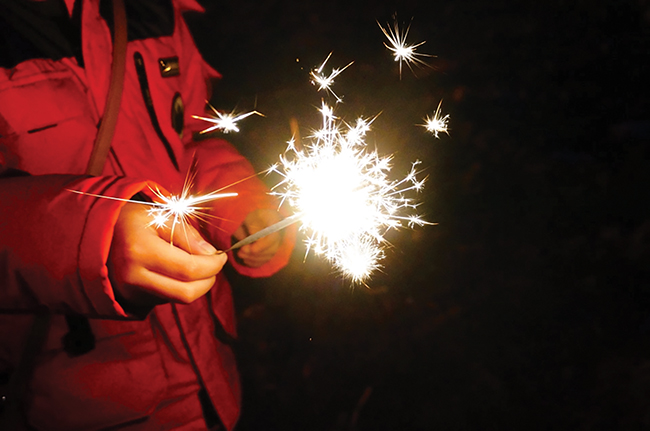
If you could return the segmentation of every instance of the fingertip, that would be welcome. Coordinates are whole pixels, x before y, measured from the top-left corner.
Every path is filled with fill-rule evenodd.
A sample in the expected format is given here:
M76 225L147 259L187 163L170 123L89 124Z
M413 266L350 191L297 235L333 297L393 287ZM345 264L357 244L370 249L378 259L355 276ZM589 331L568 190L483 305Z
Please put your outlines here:
M197 245L202 255L213 255L217 254L217 249L209 243L203 239L199 239L201 240L197 241Z
M228 255L222 251L217 251L215 255L217 258L222 268L226 263L228 259Z

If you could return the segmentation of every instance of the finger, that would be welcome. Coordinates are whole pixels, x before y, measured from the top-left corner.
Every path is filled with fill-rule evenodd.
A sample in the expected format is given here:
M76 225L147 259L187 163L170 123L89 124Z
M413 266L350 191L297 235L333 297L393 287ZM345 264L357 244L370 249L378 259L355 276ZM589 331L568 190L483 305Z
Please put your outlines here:
M227 260L226 253L209 255L193 255L160 239L160 243L154 248L149 249L146 253L151 254L151 258L143 259L143 267L151 271L182 281L190 281L203 279L214 276L220 272Z
M216 277L211 277L204 279L189 281L181 281L156 272L142 268L133 278L133 283L138 285L142 293L151 295L166 302L172 302L188 304L203 296L211 289L215 282Z
M216 254L217 250L203 238L203 236L192 226L186 223L176 223L169 227L165 226L158 229L159 236L168 242L190 254L195 255L212 255Z
M244 225L242 225L233 233L233 237L235 237L237 241L241 240L248 236L247 230L246 229Z
M269 255L270 256L257 256L250 258L245 258L241 259L242 263L246 266L252 268L258 268L270 261L273 256Z
M281 239L280 233L274 233L242 248L237 255L239 259L243 261L247 266L254 267L258 267L271 260L279 248Z
M212 277L219 273L228 259L226 253L208 255L192 254L171 244L164 239L153 235L131 246L132 260L148 270L182 281L192 281Z
M259 231L280 221L280 218L277 211L271 210L259 210L252 213L250 217L247 219L245 224L249 234L253 234Z
M240 255L253 256L253 255L274 254L279 247L280 243L280 234L276 233L267 236L262 238L248 245L244 246L241 250Z

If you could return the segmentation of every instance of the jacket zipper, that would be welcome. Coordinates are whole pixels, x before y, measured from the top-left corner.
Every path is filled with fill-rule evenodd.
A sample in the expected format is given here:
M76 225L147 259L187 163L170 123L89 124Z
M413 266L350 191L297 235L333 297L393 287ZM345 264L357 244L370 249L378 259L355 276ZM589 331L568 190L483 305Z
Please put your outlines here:
M134 58L135 66L144 102L148 112L153 127L164 146L176 170L179 170L178 162L171 146L171 145L162 131L156 115L151 94L144 63L142 55L137 50L134 54Z

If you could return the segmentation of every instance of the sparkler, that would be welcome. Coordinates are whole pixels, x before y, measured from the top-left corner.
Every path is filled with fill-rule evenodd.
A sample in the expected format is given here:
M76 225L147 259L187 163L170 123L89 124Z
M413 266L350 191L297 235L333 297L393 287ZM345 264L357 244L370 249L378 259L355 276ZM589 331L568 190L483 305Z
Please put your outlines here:
M434 57L433 55L425 54L416 52L416 49L427 42L423 41L412 45L407 44L406 39L410 30L410 23L405 30L400 30L397 20L395 20L392 29L388 24L385 29L378 21L379 26L389 43L383 43L387 48L393 52L394 60L399 62L399 68L400 80L402 75L402 63L405 63L413 73L412 65L419 65L428 66L428 64L419 57Z
M425 122L422 126L426 128L427 131L433 133L436 138L439 138L439 133L445 133L449 135L447 123L449 119L449 114L442 116L441 109L442 100L441 100L433 116L428 116L425 118Z
M236 243L227 251L241 247L295 223L300 223L300 229L306 233L307 254L312 250L332 263L334 267L354 282L362 282L381 266L380 261L384 258L385 234L390 230L406 226L411 227L430 224L414 213L418 205L407 193L421 191L426 179L418 179L418 161L413 163L410 171L403 179L391 180L388 176L391 169L392 156L380 156L378 152L369 150L365 138L375 118L359 118L351 125L336 117L333 108L323 101L320 110L323 125L312 133L309 144L298 146L293 139L289 141L285 154L280 156L280 161L266 171L278 173L283 179L272 188L271 193L290 205L294 211L293 215ZM333 95L338 103L342 100L330 89L334 78L353 63L335 70L328 76L321 75L331 53L318 68L311 72L312 82Z
M385 235L387 231L406 225L411 227L429 224L414 212L418 205L407 193L421 191L425 180L418 179L418 161L412 164L411 170L402 180L389 180L388 175L391 168L391 156L383 157L367 148L365 137L374 119L359 118L353 126L337 118L332 107L323 102L320 110L323 125L312 134L310 143L299 148L294 140L290 141L284 156L280 156L280 162L266 171L279 173L283 178L272 190L272 194L280 197L283 203L287 201L295 211L293 215L234 244L230 250L246 245L297 222L301 222L301 230L307 233L307 254L311 249L317 254L322 255L344 274L357 282L361 282L382 266L378 262L384 257ZM422 58L434 56L417 52L417 48L426 43L407 44L410 23L404 30L395 21L392 27L378 24L388 41L384 43L399 64L400 79L404 62L413 73L413 66L429 66ZM332 89L335 78L354 63L351 62L341 69L333 68L328 76L323 71L332 54L331 52L319 66L310 72L311 82L334 97L338 103L342 100ZM195 117L216 124L203 131L205 133L220 128L226 132L237 128L232 123L253 113L225 116L210 106L217 118ZM424 127L438 138L440 133L448 133L448 115L441 116L441 101L434 115L425 119Z

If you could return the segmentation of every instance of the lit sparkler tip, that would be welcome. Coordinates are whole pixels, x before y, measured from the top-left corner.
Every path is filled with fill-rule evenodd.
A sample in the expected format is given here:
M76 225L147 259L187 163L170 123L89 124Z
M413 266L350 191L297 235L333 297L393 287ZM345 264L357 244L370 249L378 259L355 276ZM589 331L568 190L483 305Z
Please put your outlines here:
M400 80L402 75L402 64L405 63L413 73L413 66L428 66L430 65L419 57L434 57L433 55L421 53L418 53L416 49L425 43L424 41L414 44L407 44L406 39L410 30L411 23L404 30L400 30L397 20L395 20L393 26L387 25L385 29L378 20L377 22L380 28L388 40L388 43L384 42L384 44L393 54L395 61L399 62L399 68Z
M348 124L336 117L333 108L323 101L319 110L323 120L322 127L313 133L310 143L299 150L291 140L284 155L280 155L280 164L272 169L282 176L282 180L272 188L272 193L291 205L295 212L300 215L301 229L307 233L307 250L323 256L345 276L355 282L362 282L380 267L379 261L384 257L384 234L389 230L401 227L428 224L416 215L410 215L418 205L406 194L422 189L425 180L418 179L418 161L414 162L406 177L400 180L389 180L388 175L391 168L392 156L381 156L375 151L369 150L364 138L375 118L370 119L358 118L355 123Z
M450 117L449 114L443 116L441 112L441 108L442 100L441 100L434 114L425 118L425 122L422 126L426 128L427 131L433 133L436 138L439 138L439 133L445 133L449 136L448 121Z

